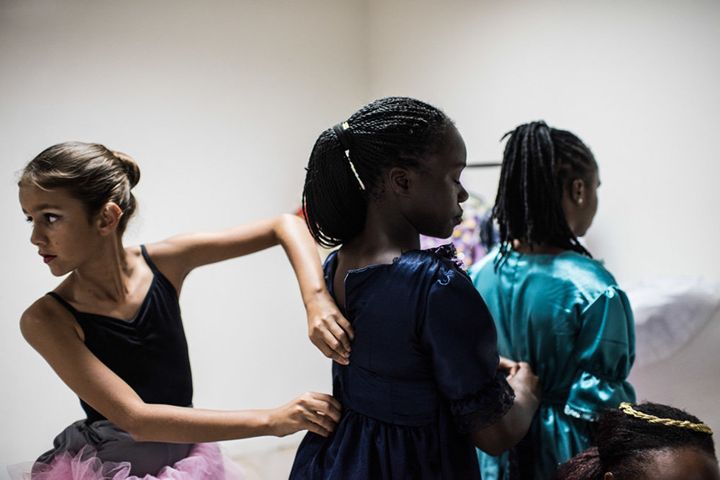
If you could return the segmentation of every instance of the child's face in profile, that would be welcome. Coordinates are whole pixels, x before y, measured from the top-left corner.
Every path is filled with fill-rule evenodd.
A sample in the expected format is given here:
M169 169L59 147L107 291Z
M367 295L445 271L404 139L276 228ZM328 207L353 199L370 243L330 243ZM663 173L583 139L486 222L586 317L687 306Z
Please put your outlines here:
M19 190L19 198L22 210L32 227L31 242L37 249L53 275L61 276L77 268L92 249L96 248L99 237L94 227L89 220L87 212L83 204L64 189L43 190L34 186L21 186Z
M460 176L466 164L466 149L462 137L454 126L450 127L444 138L438 151L428 155L422 159L420 168L413 170L411 191L405 214L419 233L438 238L445 238L451 235L453 228L462 220L462 209L459 204L467 200L468 195L460 182Z

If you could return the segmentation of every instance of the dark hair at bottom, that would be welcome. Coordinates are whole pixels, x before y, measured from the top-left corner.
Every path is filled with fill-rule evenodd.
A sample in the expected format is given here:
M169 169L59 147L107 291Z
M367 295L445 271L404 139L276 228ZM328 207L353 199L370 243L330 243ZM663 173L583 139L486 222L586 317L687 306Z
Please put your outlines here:
M694 448L716 459L712 434L697 431L689 428L656 423L629 415L619 410L608 410L598 424L596 439L597 447L593 447L578 455L560 467L556 475L556 480L601 480L605 472L612 472L617 480L634 479L642 472L651 455L659 450L670 448ZM632 407L637 411L665 419L685 421L697 424L702 423L698 418L674 407L647 402Z

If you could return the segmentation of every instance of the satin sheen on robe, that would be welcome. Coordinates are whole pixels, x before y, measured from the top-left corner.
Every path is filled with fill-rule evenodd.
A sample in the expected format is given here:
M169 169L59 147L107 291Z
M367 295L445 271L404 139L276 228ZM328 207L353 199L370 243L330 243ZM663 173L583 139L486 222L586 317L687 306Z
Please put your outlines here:
M504 480L512 478L522 469L522 478L548 479L552 477L557 466L589 447L594 423L604 409L617 407L620 402L635 402L635 390L626 380L635 358L635 341L633 315L628 299L613 277L598 261L570 251L555 255L545 254L523 254L511 251L496 263L498 248L472 267L469 273L475 286L485 301L496 323L499 353L514 360L528 362L539 377L543 388L542 402L526 438L513 453L514 462L509 452L495 458L478 451L483 480Z

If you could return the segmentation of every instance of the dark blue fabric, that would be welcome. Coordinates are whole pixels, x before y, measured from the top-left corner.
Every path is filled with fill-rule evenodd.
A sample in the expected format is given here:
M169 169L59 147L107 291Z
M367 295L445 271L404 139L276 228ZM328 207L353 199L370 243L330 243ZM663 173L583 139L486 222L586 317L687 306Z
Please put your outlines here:
M49 293L72 313L83 330L86 346L99 360L126 382L147 403L167 404L179 406L188 406L192 404L193 391L188 349L183 327L177 293L173 285L157 268L147 253L145 247L141 246L143 257L152 270L154 275L151 286L135 319L128 321L91 313L80 312L54 292ZM106 418L80 399L89 424Z
M298 448L290 479L479 479L478 465L469 433L497 421L512 406L513 394L504 377L497 375L496 328L485 304L465 273L450 260L434 251L413 251L404 254L392 264L371 266L349 272L345 280L346 316L352 323L355 333L350 366L333 365L333 394L343 405L342 419L334 433L328 439L309 432ZM333 252L325 263L325 279L331 294L337 261Z

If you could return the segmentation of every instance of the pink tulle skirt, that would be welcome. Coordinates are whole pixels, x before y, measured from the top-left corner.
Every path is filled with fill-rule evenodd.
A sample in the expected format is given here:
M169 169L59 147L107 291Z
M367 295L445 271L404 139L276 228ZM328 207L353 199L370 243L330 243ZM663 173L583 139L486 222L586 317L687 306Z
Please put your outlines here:
M93 448L89 446L83 447L76 455L65 452L56 455L50 463L45 465L35 464L31 473L28 467L9 468L9 472L13 480L173 480L242 480L244 476L241 468L222 454L216 443L194 444L189 455L170 466L163 467L156 475L147 475L140 477L130 474L131 468L130 462L118 462L102 461L96 456Z

